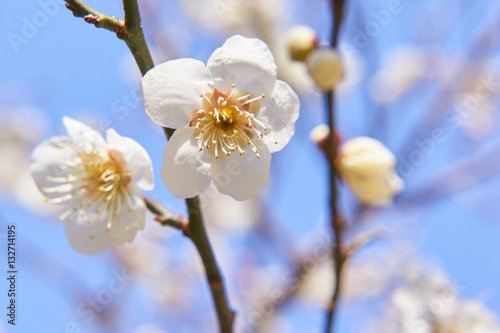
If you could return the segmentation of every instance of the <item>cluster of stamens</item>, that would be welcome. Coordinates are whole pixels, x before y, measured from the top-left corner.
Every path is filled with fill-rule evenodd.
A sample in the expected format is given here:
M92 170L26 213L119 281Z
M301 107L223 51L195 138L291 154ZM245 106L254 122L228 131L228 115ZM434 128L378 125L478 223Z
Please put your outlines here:
M95 221L101 213L107 214L107 221L106 232L110 230L113 217L118 215L124 208L132 212L132 200L127 188L132 176L125 166L122 154L112 148L108 153L109 159L105 160L96 152L78 152L81 162L73 165L66 161L59 168L61 172L69 168L76 170L63 177L54 177L48 176L47 180L55 184L54 186L42 188L43 193L51 196L52 198L45 198L45 202L62 203L75 199L75 205L59 216L57 220L63 220L67 222L77 214L82 219L86 218L89 225L94 223L90 236L92 240L97 225Z
M231 90L227 95L216 89L212 92L199 95L202 99L202 107L198 109L190 125L195 127L195 133L199 151L206 149L210 150L217 160L222 153L230 156L234 151L238 151L240 155L245 154L245 149L248 147L254 152L257 158L260 158L259 152L253 140L263 141L264 139L271 140L266 136L268 129L256 116L258 113L260 106L259 100L266 98L264 94L254 97L250 94L244 94L237 91L234 84Z

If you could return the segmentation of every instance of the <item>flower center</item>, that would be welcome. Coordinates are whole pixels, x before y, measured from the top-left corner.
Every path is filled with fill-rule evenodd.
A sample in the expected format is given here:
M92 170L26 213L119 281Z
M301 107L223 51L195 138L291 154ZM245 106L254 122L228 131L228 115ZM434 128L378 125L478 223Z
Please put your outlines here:
M82 164L74 165L70 165L77 169L64 177L47 177L47 180L53 182L55 186L42 188L42 192L47 194L52 193L53 199L46 198L45 202L60 203L73 199L77 199L78 203L58 217L58 220L65 220L67 223L80 209L79 218L86 218L88 224L92 224L101 213L107 214L107 231L110 230L113 216L117 216L125 205L129 206L127 211L132 212L132 203L130 195L127 188L131 180L132 176L126 167L122 154L112 148L108 152L109 159L104 159L96 152L87 152L83 151L77 152ZM67 161L63 161L67 163L60 166L61 171L65 170L68 166ZM93 238L94 226L90 238ZM54 193L60 194L55 196Z
M254 152L257 158L260 158L259 152L255 144L255 140L262 141L265 139L271 140L266 136L268 129L257 117L260 106L260 100L266 97L264 94L257 96L238 92L234 84L231 91L226 94L216 89L212 92L208 92L199 96L202 98L202 107L196 111L196 113L189 126L195 126L195 136L198 143L198 150L208 149L218 160L221 153L225 154L229 157L236 149L241 156L245 153L245 149L249 148Z

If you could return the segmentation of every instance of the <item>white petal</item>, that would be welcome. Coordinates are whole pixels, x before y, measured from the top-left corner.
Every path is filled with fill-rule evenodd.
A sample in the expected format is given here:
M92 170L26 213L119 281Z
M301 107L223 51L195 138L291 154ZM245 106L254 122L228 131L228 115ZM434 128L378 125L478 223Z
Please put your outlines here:
M214 183L220 192L229 195L235 199L241 201L249 199L266 186L268 180L271 157L269 150L266 145L255 143L261 157L257 159L256 154L249 149L246 149L246 153L241 156L236 152L229 156L223 155L222 158L214 160L211 167L210 172Z
M143 195L139 187L133 183L128 186L128 190L131 206L129 204L126 198L122 204L122 208L117 216L113 216L111 226L109 233L110 237L116 242L120 244L132 241L135 236L137 230L141 230L144 229L145 221L145 205Z
M281 150L289 141L295 131L295 123L299 115L300 102L298 97L289 85L282 81L278 80L271 95L261 100L261 107L257 116L258 120L270 128L269 138L273 140L264 140L268 147L271 153ZM274 143L277 140L278 144Z
M49 177L56 177L63 178L79 168L80 164L80 160L73 146L73 143L69 137L54 137L40 143L32 152L31 170L33 178L39 189L43 192L43 188L50 188L58 185L62 185L61 183L57 184L49 180ZM44 195L49 198L60 197L61 193L54 192L52 193L45 193Z
M177 59L157 65L145 74L141 82L141 97L147 112L154 122L162 126L172 128L179 128L188 125L197 109L201 106L201 99L200 95L213 90L213 82L209 71L202 62L192 59Z
M194 134L195 129L191 127L177 129L166 145L164 153L164 161L162 171L162 178L168 190L177 198L188 198L193 197L204 191L210 185L211 181L209 174L210 163L213 157L206 149L200 152Z
M256 96L269 93L273 90L276 80L276 65L273 57L267 45L259 39L253 38L247 38L237 35L228 39L223 46L216 50L214 52L208 61L207 66L211 73L217 88L222 91L227 91L231 90L231 85L235 84L238 91L245 93L249 93Z
M108 247L113 242L110 236L106 231L106 223L102 223L105 221L97 221L91 224L82 223L76 219L72 219L69 223L65 223L65 227L67 238L73 248L79 252L92 255L102 251ZM101 219L105 218L104 214ZM94 238L90 238L92 234Z
M63 122L67 130L69 135L72 139L76 148L79 150L90 151L94 151L105 152L106 148L106 143L103 137L99 133L88 126L78 121L68 117L64 117Z
M152 162L146 150L137 142L130 138L121 136L113 129L108 129L107 136L108 148L114 149L122 154L126 164L127 169L132 173L132 181L144 190L153 190L154 184Z

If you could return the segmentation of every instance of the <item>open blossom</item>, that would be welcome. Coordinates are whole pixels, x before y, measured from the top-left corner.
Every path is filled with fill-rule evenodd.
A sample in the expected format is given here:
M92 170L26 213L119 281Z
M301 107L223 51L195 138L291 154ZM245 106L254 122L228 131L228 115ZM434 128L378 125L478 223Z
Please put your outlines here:
M397 175L395 171L396 161L394 156L383 144L376 140L368 137L358 137L348 141L341 146L339 150L338 159L337 163L340 174L344 177L353 193L363 204L374 206L385 206L390 204L393 196L402 190L403 186L403 182Z
M31 168L33 177L38 187L48 202L64 205L65 210L57 219L66 222L66 232L69 242L77 251L89 254L94 254L103 250L113 242L121 244L133 240L137 231L144 229L145 215L145 205L141 189L150 190L154 187L151 161L145 149L130 138L123 137L110 128L107 133L107 141L99 134L87 126L75 120L66 117L62 120L68 131L69 137L54 137L39 144L33 151Z
M272 152L279 151L287 144L294 132L299 108L299 99L287 83L276 79L276 67L273 57L266 44L259 40L236 35L228 39L224 45L213 53L206 66L202 62L192 59L180 59L166 62L151 69L142 79L141 94L146 110L152 119L161 126L177 129L165 147L162 178L166 186L176 198L193 197L203 192L213 183L221 193L227 194L238 200L246 200L263 188L267 183Z

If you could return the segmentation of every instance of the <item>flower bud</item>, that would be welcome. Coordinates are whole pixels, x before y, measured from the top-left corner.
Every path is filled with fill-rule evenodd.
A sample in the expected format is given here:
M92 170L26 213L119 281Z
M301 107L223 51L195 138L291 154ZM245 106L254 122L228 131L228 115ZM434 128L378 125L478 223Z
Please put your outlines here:
M340 174L344 177L353 193L361 203L371 206L385 206L390 205L393 196L402 190L404 185L402 181L395 172L396 160L393 154L381 143L374 139L366 137L357 137L346 142L340 148L337 163L337 167Z
M306 60L308 67L309 74L317 86L326 91L332 90L337 84L343 76L343 66L340 57L336 51L332 49L318 49L312 51L309 55Z
M313 129L310 134L310 140L316 144L322 151L325 155L326 156L328 141L330 131L328 126L324 124L320 124ZM335 136L334 143L335 147L334 149L336 150L340 141L340 137L337 131L335 131Z
M299 26L290 30L288 37L288 44L289 50L291 57L295 60L304 61L311 51L317 48L318 44L318 40L316 32L307 26Z

